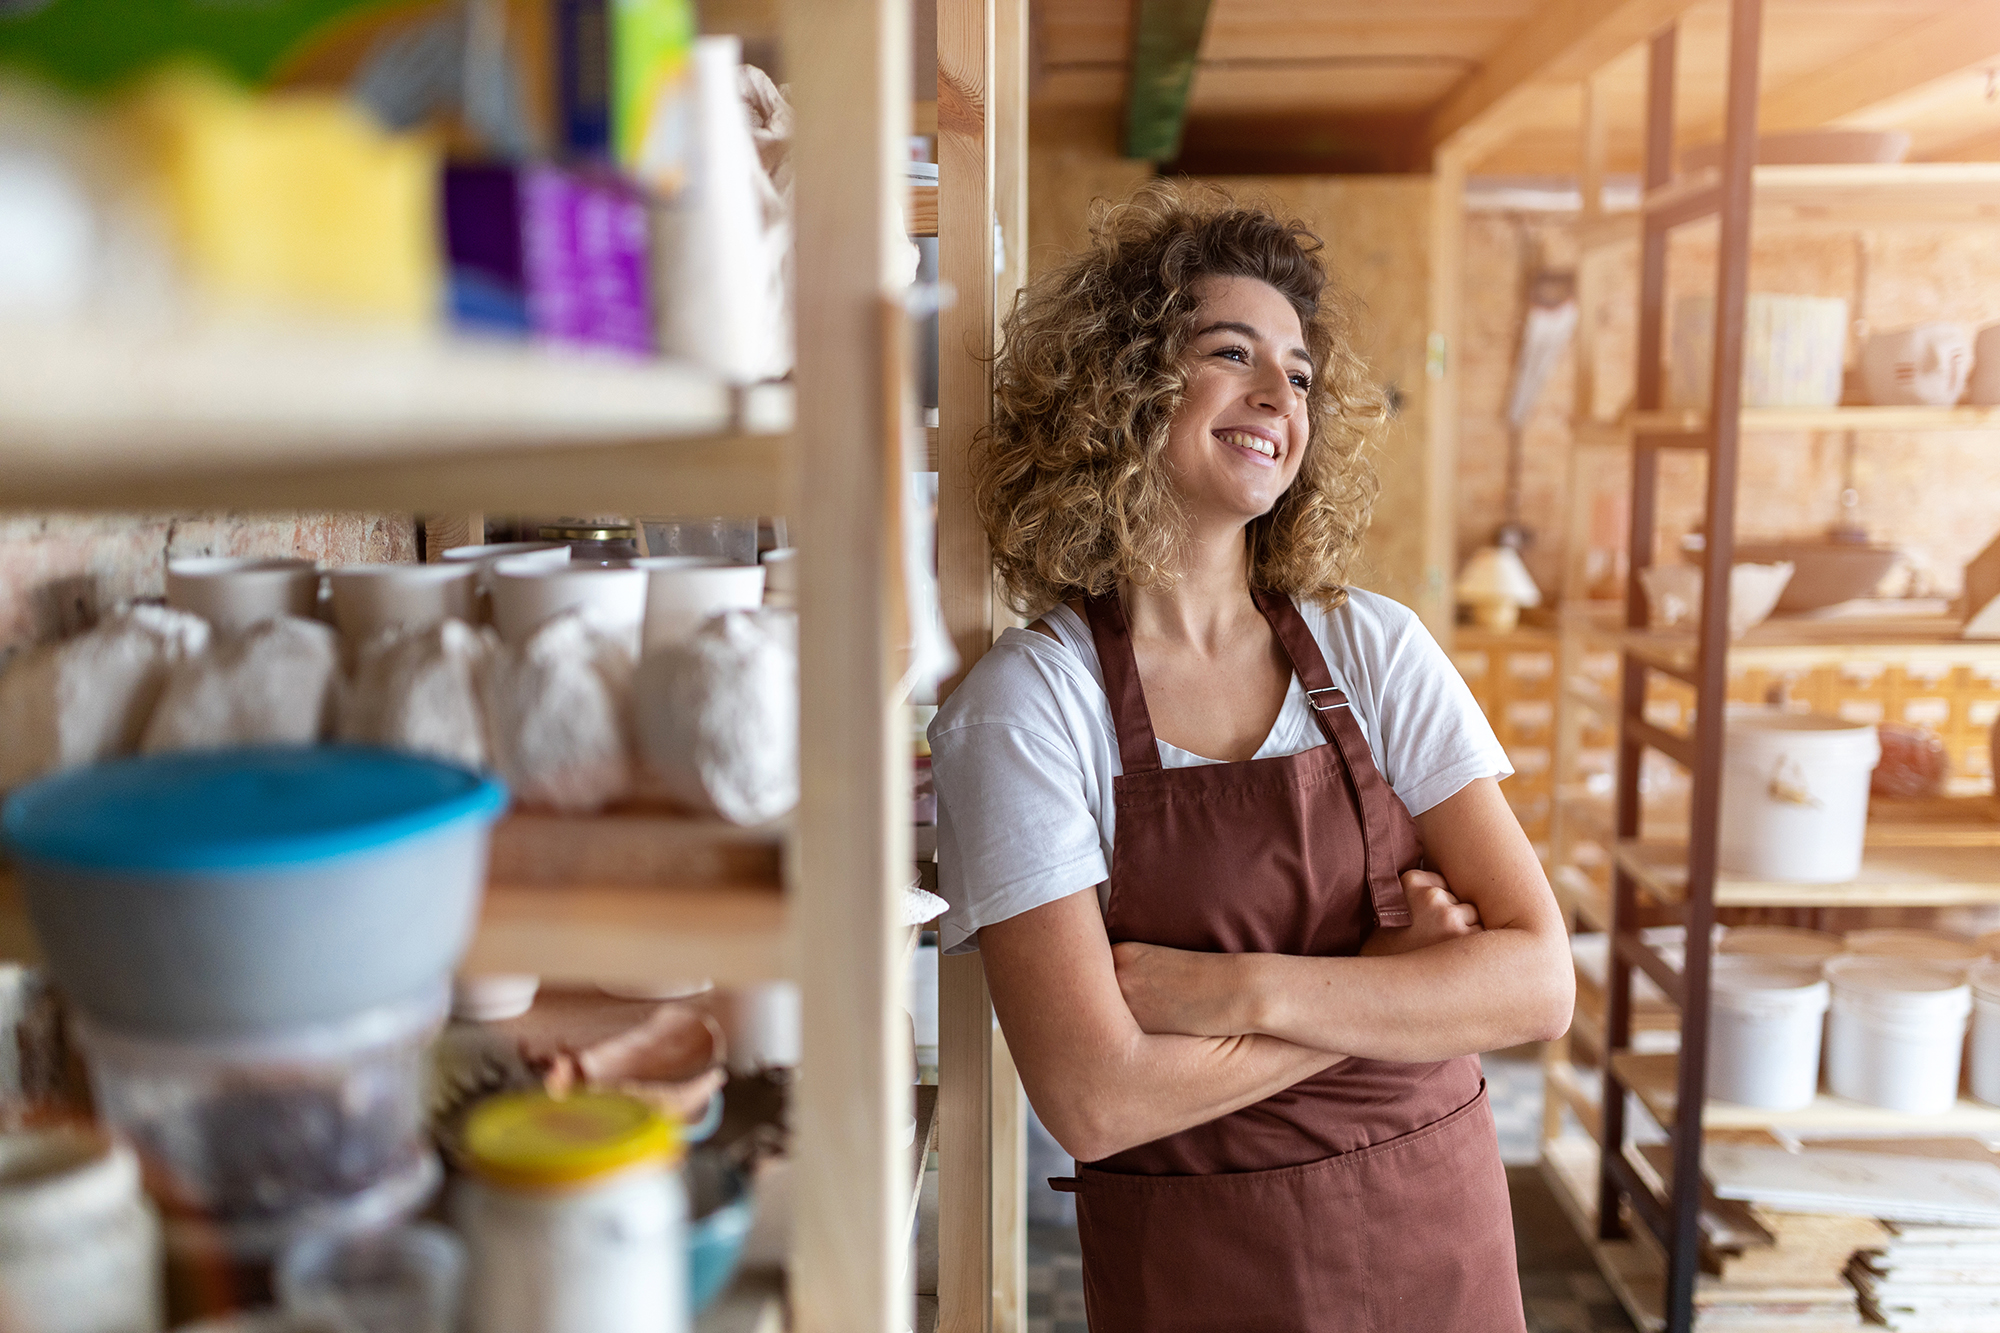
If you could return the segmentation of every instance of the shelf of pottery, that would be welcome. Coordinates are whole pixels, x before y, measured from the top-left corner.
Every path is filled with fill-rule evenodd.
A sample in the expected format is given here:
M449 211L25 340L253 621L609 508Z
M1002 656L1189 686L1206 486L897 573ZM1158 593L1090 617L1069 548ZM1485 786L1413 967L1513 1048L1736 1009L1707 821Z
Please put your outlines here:
M902 494L917 449L900 271L879 238L938 231L937 186L909 184L908 7L884 0L781 5L788 97L684 3L410 5L223 32L202 61L153 59L138 40L109 64L60 0L0 33L0 106L0 212L20 262L0 267L0 505L12 511L279 511L786 516L799 559L759 564L756 520L735 558L642 554L663 526L594 521L568 538L419 565L318 568L297 561L177 561L160 603L110 607L84 632L14 654L0 678L1 950L0 1009L10 1030L0 1087L45 1098L0 1165L0 1213L61 1237L0 1253L0 1287L65 1298L4 1305L9 1328L144 1328L276 1302L307 1326L372 1281L398 1287L414 1328L453 1328L444 1289L482 1330L775 1329L881 1329L910 1318L909 1238L938 1098L915 1093L903 994L915 923L935 913L911 892L906 690L938 661L906 628L926 612L909 551L930 545ZM28 1180L75 1182L64 1208L29 1207ZM768 1198L748 1186L777 1155L785 1167ZM108 1323L70 1319L93 1292ZM422 1102L433 1059L442 1101Z
M1977 1271L2000 1253L2000 1212L1973 1197L2000 1178L2000 962L1990 961L2000 923L2000 804L1993 795L1995 718L2000 716L2000 539L1970 563L1958 602L1874 596L1896 564L1897 551L1845 530L1828 539L1735 545L1725 697L1745 714L1726 726L1714 906L1720 917L1711 978L1694 1327L1910 1327L1987 1326L2000 1295ZM1548 1050L1543 1170L1631 1316L1647 1329L1668 1324L1668 1257L1638 1210L1671 1208L1680 1012L1676 1002L1687 940L1670 920L1684 900L1702 573L1694 557L1644 570L1648 628L1626 628L1620 496L1636 440L1662 458L1710 447L1706 400L1714 355L1712 299L1673 300L1661 348L1665 410L1599 417L1594 339L1579 339L1565 568L1553 648L1549 871L1574 925L1579 1004L1571 1033ZM1920 451L1927 433L2000 430L2000 325L1856 332L1847 301L1751 292L1746 305L1740 452L1748 459L1778 436L1846 435L1848 527L1853 528L1853 454L1887 432ZM2000 227L2000 164L1862 164L1753 168L1752 234ZM1621 654L1648 666L1643 708L1640 835L1620 839L1614 816ZM1613 282L1604 271L1641 238L1639 218L1602 215L1587 183L1577 296L1587 331ZM1633 882L1637 908L1629 1043L1615 1051L1607 1043L1613 869ZM1624 1239L1604 1239L1598 1223L1605 1062L1629 1093L1620 1163ZM1718 171L1687 166L1644 198L1641 212L1682 239L1715 222L1688 221L1723 198ZM1584 163L1583 180L1602 181L1600 161Z

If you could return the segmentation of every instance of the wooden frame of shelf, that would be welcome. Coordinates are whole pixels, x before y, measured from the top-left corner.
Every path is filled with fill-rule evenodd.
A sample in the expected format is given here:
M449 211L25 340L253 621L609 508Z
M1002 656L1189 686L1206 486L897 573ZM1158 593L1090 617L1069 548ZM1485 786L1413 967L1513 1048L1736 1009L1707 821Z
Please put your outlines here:
M1922 1115L1885 1109L1820 1092L1808 1107L1780 1112L1712 1099L1705 1100L1700 1117L1705 1130L1772 1130L1803 1131L1820 1135L1901 1133L1910 1136L2000 1136L2000 1108L1962 1097L1945 1113ZM1611 1055L1612 1068L1662 1129L1671 1130L1676 1120L1678 1057L1674 1054L1619 1051Z
M2000 163L1907 163L1759 166L1753 170L1753 213L1756 223L1837 228L1909 226L2000 226ZM1712 170L1683 176L1647 193L1638 212L1619 213L1588 220L1579 235L1579 246L1586 252L1638 242L1641 214L1681 214L1712 197L1719 189L1719 174Z
M1854 880L1833 884L1782 881L1718 872L1713 900L1717 907L1822 907L1851 906L1928 907L2000 904L2000 858L1990 846L1953 847L1893 846L1865 848L1860 873ZM1677 904L1684 898L1684 869L1677 863L1683 844L1622 841L1614 853L1616 864L1657 904Z

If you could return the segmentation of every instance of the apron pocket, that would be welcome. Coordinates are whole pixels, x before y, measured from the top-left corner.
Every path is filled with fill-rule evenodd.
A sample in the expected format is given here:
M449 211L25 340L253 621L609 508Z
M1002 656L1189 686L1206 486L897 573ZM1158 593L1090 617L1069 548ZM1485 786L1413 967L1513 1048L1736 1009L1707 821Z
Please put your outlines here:
M1125 1175L1079 1166L1076 1189L1087 1310L1092 1333L1519 1333L1523 1326L1506 1183L1482 1086L1478 1098L1431 1125L1366 1149L1303 1165L1258 1172L1189 1176Z

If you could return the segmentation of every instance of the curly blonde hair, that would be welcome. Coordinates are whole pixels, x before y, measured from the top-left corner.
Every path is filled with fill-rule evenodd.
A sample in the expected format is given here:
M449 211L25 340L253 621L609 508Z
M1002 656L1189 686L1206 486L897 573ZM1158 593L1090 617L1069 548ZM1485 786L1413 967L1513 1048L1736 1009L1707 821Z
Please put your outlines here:
M1217 187L1155 181L1121 204L1099 209L1088 247L1025 288L1004 322L1004 351L997 362L993 424L975 446L972 462L975 501L1007 599L1022 613L1035 614L1069 597L1110 593L1121 581L1150 589L1172 586L1188 525L1161 458L1189 380L1182 359L1198 309L1192 286L1201 278L1238 275L1267 282L1286 297L1298 315L1314 370L1307 402L1309 438L1298 475L1274 507L1249 525L1251 584L1334 607L1344 602L1346 572L1367 528L1377 487L1368 451L1386 417L1384 396L1352 344L1357 302L1328 279L1317 254L1323 244L1304 224L1237 200Z

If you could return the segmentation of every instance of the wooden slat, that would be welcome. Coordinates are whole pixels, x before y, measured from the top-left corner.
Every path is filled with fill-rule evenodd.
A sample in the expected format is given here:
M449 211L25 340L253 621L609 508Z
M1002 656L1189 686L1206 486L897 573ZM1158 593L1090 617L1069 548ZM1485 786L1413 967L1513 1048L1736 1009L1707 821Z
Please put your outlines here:
M1965 430L2000 431L2000 408L1972 406L1946 407L1896 406L1846 406L1826 408L1748 408L1739 415L1745 433L1822 432L1846 431L1916 433ZM1706 414L1684 408L1631 414L1630 430L1652 434L1698 434L1707 432Z
M1462 153L1448 148L1439 150L1434 163L1430 216L1429 258L1431 266L1425 375L1428 391L1423 478L1424 484L1423 583L1416 608L1431 636L1449 653L1456 628L1455 610L1457 461L1459 442L1465 207L1465 167Z
M1716 876L1715 901L1718 907L1918 907L2000 905L2000 858L1988 847L1893 847L1865 848L1859 875L1854 880L1830 884L1767 880L1723 872ZM1658 902L1680 902L1686 885L1681 846L1651 842L1622 844L1615 850L1618 861Z
M1705 1128L1724 1129L1851 1130L1858 1133L1897 1131L1907 1135L1988 1135L2000 1133L2000 1109L1963 1097L1946 1112L1928 1115L1894 1111L1820 1093L1808 1107L1790 1111L1765 1110L1711 1099L1704 1105L1701 1118ZM1671 1128L1677 1112L1676 1082L1679 1058L1673 1054L1640 1054L1627 1051L1612 1054L1613 1069L1663 1128Z
M755 885L775 889L780 886L780 855L788 826L783 822L746 828L662 808L627 806L588 816L517 810L508 814L494 828L488 878L509 885L610 884L637 886Z
M622 983L636 986L708 980L730 985L788 976L785 899L774 887L756 884L677 887L571 884L551 885L493 885L488 888L478 929L462 966L469 973L531 973L564 983Z
M454 547L484 544L484 519L482 513L462 511L454 514L427 514L422 516L425 558L428 563L442 563L443 552Z
M800 561L802 801L798 810L792 920L803 1013L803 1061L797 1085L792 1327L800 1333L895 1333L906 1326L912 1304L907 1280L909 1156L901 1135L910 1107L902 892L910 867L908 728L904 713L890 704L890 683L900 674L901 532L908 374L898 266L902 263L911 67L910 9L898 0L788 0L783 27L796 119L797 281L798 395L812 407L799 419L801 489L782 511L796 515Z
M992 1232L992 1324L997 1333L1025 1333L1027 1293L1026 1220L1027 1181L1025 1097L1013 1059L1004 1037L996 1031L992 1040L991 1118Z
M941 1326L947 1333L985 1333L992 1328L993 1290L992 1058L993 1031L990 1002L979 954L940 957L939 1032L940 1138L939 1221L939 1294Z
M1607 63L1693 7L1697 0L1546 0L1533 17L1479 65L1430 116L1425 139L1434 148L1451 146L1469 166L1501 144L1524 121L1542 111L1553 92L1560 95Z

